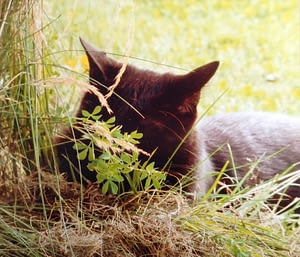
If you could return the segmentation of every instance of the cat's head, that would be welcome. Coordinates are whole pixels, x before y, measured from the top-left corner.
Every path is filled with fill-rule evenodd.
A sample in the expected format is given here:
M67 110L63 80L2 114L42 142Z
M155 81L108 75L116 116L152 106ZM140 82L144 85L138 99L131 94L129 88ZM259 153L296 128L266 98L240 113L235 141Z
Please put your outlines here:
M212 62L183 75L177 75L168 73L162 74L151 71L136 68L128 64L114 92L108 99L108 103L113 112L117 125L122 125L123 131L129 131L137 130L144 134L140 147L144 150L150 152L157 149L156 154L163 159L168 158L192 127L197 117L197 106L200 96L200 92L203 87L214 74L218 66L219 62ZM108 87L114 84L116 78L122 66L122 64L114 60L85 41L81 39L81 42L87 54L89 65L90 83L96 86L104 96L108 93ZM99 99L88 92L82 100L81 109L93 110L96 105L99 105ZM104 120L109 119L109 114L104 111Z

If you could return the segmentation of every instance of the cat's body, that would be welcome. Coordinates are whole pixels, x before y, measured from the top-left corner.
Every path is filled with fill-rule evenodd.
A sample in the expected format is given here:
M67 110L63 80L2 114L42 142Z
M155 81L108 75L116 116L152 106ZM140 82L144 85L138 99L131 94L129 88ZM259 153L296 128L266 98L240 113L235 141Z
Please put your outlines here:
M243 178L252 168L253 170L247 182L248 185L255 185L262 181L270 179L278 173L285 171L293 165L292 170L300 169L300 119L281 114L257 112L247 113L233 113L221 114L206 118L200 121L196 129L200 136L202 135L206 151L211 154L210 159L214 168L212 169L218 171L223 167L226 161L230 161L227 174L232 177ZM300 187L298 190L298 196L300 196Z
M262 113L244 113L219 115L203 119L195 126L197 115L197 106L200 96L201 89L214 74L218 66L218 62L214 62L198 68L184 75L160 74L150 71L142 70L128 65L112 95L108 101L118 124L123 126L123 131L132 131L136 129L144 134L139 147L150 153L156 149L153 159L157 166L161 168L168 162L169 178L169 183L174 184L179 179L189 173L194 181L188 190L199 195L203 194L213 182L212 173L218 171L223 167L227 160L231 161L231 155L233 156L238 177L242 177L249 171L249 167L240 167L262 157L266 157L280 151L272 160L262 161L253 172L260 179L267 179L284 170L293 164L300 161L300 120L281 115ZM87 54L90 66L90 82L97 87L103 95L108 93L107 88L112 85L122 65L107 56L83 40L82 42ZM80 170L82 174L91 181L95 181L95 174L87 170L86 163L78 164L76 153L72 147L73 143L62 140L58 150L61 161L61 172L69 172L69 163L61 155L68 155L72 164ZM91 112L99 102L98 98L92 93L85 93L77 116L80 117L83 109ZM300 195L300 189L293 190L292 197ZM72 132L70 128L65 133L68 137L72 137ZM105 111L103 119L107 120L111 115ZM171 160L169 159L177 148L179 144L181 146ZM75 131L75 138L79 138L81 134ZM228 150L229 144L232 154ZM230 170L229 175L234 175ZM222 148L216 151L222 144Z

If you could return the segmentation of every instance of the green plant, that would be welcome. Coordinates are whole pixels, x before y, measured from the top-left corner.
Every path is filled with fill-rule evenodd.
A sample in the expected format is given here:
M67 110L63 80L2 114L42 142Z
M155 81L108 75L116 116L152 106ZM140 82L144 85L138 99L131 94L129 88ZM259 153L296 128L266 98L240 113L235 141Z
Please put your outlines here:
M164 173L155 169L154 162L150 162L146 161L142 163L139 159L139 154L147 154L136 147L143 135L135 131L128 133L121 133L121 127L115 125L115 116L106 121L102 121L101 107L97 105L91 114L85 110L82 111L83 119L82 117L83 133L82 140L75 142L74 147L78 153L78 160L88 160L88 169L97 173L97 181L102 187L102 194L112 193L115 194L126 191L129 189L136 193L137 191L151 188L160 189L166 177Z

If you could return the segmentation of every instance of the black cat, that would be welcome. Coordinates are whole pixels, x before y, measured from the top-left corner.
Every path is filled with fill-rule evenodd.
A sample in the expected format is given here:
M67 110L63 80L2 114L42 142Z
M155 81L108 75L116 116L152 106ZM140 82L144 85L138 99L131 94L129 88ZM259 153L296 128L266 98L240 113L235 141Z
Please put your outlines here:
M300 120L283 115L267 113L236 113L213 116L201 120L196 126L197 108L201 90L218 69L219 62L212 62L196 69L184 75L162 74L151 71L139 69L128 65L112 95L107 101L113 111L117 124L122 125L122 131L129 131L137 130L143 134L139 147L150 153L156 149L153 159L158 167L162 168L168 161L169 183L175 184L177 180L188 174L193 179L193 183L189 186L188 191L200 195L206 192L213 182L213 173L219 171L228 160L229 163L227 174L232 177L242 178L252 167L252 174L246 183L251 185L270 178L294 164L300 161ZM116 76L119 72L122 64L108 57L105 53L98 50L85 41L80 40L87 54L90 68L90 83L96 86L104 96L108 93L108 87L114 84ZM95 174L87 169L84 162L79 163L72 147L73 143L61 141L58 150L61 161L60 171L70 173L70 164L81 171L82 175L89 180L95 181ZM100 104L96 95L87 92L83 97L77 116L81 118L83 109L92 112L96 105ZM293 186L287 192L291 199L300 195L300 188ZM64 133L69 137L79 138L82 133L69 129ZM102 119L107 120L111 115L104 110ZM69 161L61 156L68 155ZM299 168L299 165L295 165L294 169ZM258 164L253 167L254 163ZM173 154L177 148L177 152ZM172 160L168 159L172 156Z

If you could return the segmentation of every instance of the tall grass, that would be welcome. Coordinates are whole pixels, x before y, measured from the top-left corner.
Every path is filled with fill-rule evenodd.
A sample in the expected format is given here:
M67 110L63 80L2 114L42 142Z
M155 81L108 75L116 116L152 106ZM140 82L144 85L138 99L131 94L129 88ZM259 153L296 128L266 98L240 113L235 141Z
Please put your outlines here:
M41 159L41 151L48 143L50 126L43 126L48 117L47 90L42 92L37 88L45 76L47 72L43 63L45 52L44 46L46 42L43 35L42 12L41 1L33 0L20 1L3 0L0 4L0 17L1 21L0 28L0 72L1 76L0 83L0 115L1 119L0 130L1 139L0 146L0 154L4 161L0 168L1 176L4 181L9 177L18 177L23 173L27 174L40 169Z
M65 182L60 176L47 174L44 170L56 171L51 140L56 120L53 110L53 91L42 87L48 78L55 75L50 48L43 33L43 0L1 0L0 6L0 170L0 256L162 256L273 256L299 256L300 251L297 224L297 217L288 212L277 215L264 204L266 198L277 190L272 181L253 189L235 190L233 194L222 196L212 191L192 208L183 196L170 192L145 192L132 196L103 196L98 187L90 187L84 190L79 185ZM300 177L297 172L295 178Z
M0 256L41 256L40 250L36 248L38 232L33 224L29 220L28 211L31 207L33 199L28 190L29 185L25 182L28 175L37 174L35 194L40 200L43 219L47 222L47 216L44 201L41 175L41 171L44 166L53 167L53 159L51 154L45 154L51 147L52 128L48 102L50 91L39 88L49 71L45 63L46 50L45 46L47 42L43 34L43 24L42 1L36 0L1 0L0 5L0 120L0 212L1 217L0 224ZM21 199L32 199L24 204L19 204Z

